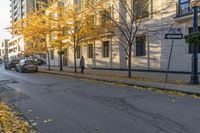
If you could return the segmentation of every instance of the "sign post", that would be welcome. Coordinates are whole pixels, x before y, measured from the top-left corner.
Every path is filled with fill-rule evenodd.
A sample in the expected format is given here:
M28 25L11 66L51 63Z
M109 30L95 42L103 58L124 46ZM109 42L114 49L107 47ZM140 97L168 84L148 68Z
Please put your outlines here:
M169 82L168 81L169 70L171 61L172 51L173 51L174 39L172 39L172 41L171 45L169 58L167 68L165 80L165 83Z
M174 40L179 39L183 39L183 34L181 30L181 28L174 27L176 28L173 27L169 29L169 33L165 34L165 39L171 39L172 40L170 50L169 58L167 67L165 79L165 83L169 82L168 81L168 78L170 66L172 55L174 43Z

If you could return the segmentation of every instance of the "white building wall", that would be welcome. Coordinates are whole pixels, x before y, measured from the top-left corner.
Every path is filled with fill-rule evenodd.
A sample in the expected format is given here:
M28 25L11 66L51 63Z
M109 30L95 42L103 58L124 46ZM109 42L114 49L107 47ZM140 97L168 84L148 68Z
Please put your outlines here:
M7 60L8 56L8 46L7 48L8 43L8 39L4 39L0 41L0 57L1 61L3 61Z
M51 58L51 54L52 54L50 51L50 64L53 66L59 66L59 55L57 54L57 50L53 50L53 58ZM48 65L48 56L46 56L46 62Z
M190 72L191 70L191 60L192 54L189 54L189 45L184 41L186 40L183 39L179 40L174 40L174 44L170 66L170 71L175 71ZM181 28L183 35L188 35L189 33L188 29L190 28L188 27L192 27L192 15L186 15L186 17L183 16L183 17L176 18L176 3L170 3L173 4L169 9L168 7L167 13L163 13L162 16L162 23L164 26L164 23L173 24L173 27L177 27ZM161 51L160 66L162 67L159 69L164 71L167 69L168 59L169 61L170 50L172 42L172 40L168 40L164 39L166 33L168 33L167 29L161 33ZM164 1L166 2L162 2L162 7L164 8L167 4L168 1ZM199 65L199 69L200 71L200 67Z
M146 56L136 57L135 54L135 47L133 47L132 66L133 69L152 70L157 70L166 71L169 59L170 52L172 40L165 40L165 34L168 33L169 28L172 24L175 27L180 27L184 35L188 35L188 28L192 26L192 15L178 18L176 18L176 3L177 1L173 2L165 0L153 0L153 12L166 8L166 9L161 12L156 14L150 15L150 17L145 19L141 26L142 28L155 27L159 30L152 36L151 32L146 34L147 38L146 47ZM112 41L109 39L96 40L94 46L94 58L87 58L88 51L87 46L83 46L81 50L85 60L86 67L93 68L102 68L123 69L127 69L127 62L126 58L127 56L122 46L118 45L116 41L114 41L118 38L113 38ZM189 54L189 48L188 44L186 44L184 39L179 40L174 40L174 44L170 66L170 71L174 71L191 72L191 60L192 54ZM102 56L102 42L110 40L110 55L107 59ZM68 47L68 67L74 67L73 51L73 47ZM56 61L52 61L52 65L59 65L59 58L55 57ZM79 59L77 59L77 66L79 66ZM200 58L200 53L198 57ZM200 61L199 59L199 65ZM200 65L199 66L200 71Z
M13 59L17 58L19 59L23 58L24 50L25 49L24 46L25 48L24 40L22 36L14 36L13 38L8 41L8 55L9 59Z
M89 68L115 68L120 69L119 54L119 46L113 43L111 39L102 39L104 40L99 40L95 41L94 47L93 52L94 50L94 57L92 58L88 58L88 49L87 45L83 46L81 46L81 55L84 57L85 61L85 66ZM74 50L72 46L71 45L68 49L68 54L69 52L68 58L69 56L68 62L68 66L70 67L74 67ZM102 52L103 54L102 43L105 41L109 41L109 57L103 57ZM79 66L80 59L76 59L77 63L77 66Z

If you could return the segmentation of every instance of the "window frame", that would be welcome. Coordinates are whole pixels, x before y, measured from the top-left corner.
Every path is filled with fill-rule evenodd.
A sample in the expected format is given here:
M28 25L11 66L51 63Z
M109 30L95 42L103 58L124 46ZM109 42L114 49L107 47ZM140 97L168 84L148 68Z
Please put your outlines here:
M50 59L53 60L54 60L54 50L51 50L50 53Z
M182 15L191 13L190 0L186 0L186 1L179 0L178 3L179 10L178 8L179 14L181 14ZM180 10L183 9L182 7L181 9L182 5L183 5L187 4L187 8L184 10ZM183 12L186 11L185 13Z
M136 40L135 45L136 43L135 48L135 56L138 57L142 56L146 56L146 52L147 54L146 49L146 44L147 40L146 42L146 36L144 35L138 35L137 37L136 35ZM140 38L139 42L140 42L139 46L137 43L138 42L137 39ZM145 42L142 42L143 41Z
M88 55L88 58L93 58L94 56L94 45L92 44L88 44L88 53L87 51Z
M138 6L136 6L137 3L136 2L141 0L133 0L132 3L133 4L132 7L133 10L136 14L135 13L136 19L141 19L147 18L150 17L152 6L151 8L152 4L152 0L149 0L149 3L151 4L149 4L147 9L149 10L147 12L149 13L147 14L142 13L142 16L141 13L141 12L137 10L138 8ZM141 18L140 18L140 14L141 16ZM141 7L139 7L139 8L140 8Z
M81 57L81 46L76 46L76 59L80 59Z
M110 9L106 10L100 11L101 16L100 19L100 24L104 26L108 23L112 21L110 20L111 16L111 11L110 10L112 9Z
M108 41L103 41L102 44L102 57L105 58L106 58L110 57L110 42ZM106 45L107 45L107 46L106 47Z

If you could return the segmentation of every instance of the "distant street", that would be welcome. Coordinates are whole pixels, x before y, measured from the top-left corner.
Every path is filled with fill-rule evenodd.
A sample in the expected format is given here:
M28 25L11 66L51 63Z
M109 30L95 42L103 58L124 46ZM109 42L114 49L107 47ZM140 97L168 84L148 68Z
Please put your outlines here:
M149 91L139 91L129 87L111 85L100 82L90 81L45 74L41 73L18 73L14 71L6 71L2 68L0 68L0 99L16 105L16 106L30 122L38 129L40 133L200 133L200 100L189 97L178 97L159 94Z

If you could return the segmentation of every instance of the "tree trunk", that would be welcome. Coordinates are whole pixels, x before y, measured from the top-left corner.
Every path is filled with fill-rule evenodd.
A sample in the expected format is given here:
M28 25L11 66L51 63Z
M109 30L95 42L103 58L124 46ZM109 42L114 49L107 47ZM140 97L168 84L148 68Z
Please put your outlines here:
M131 59L132 55L132 49L131 48L133 47L129 46L129 50L128 61L128 77L131 78L132 77L131 70L131 61L132 57Z
M62 58L62 54L61 53L59 54L60 58L60 71L63 71L63 63Z
M48 66L48 70L50 70L50 57L49 50L47 50L47 54Z
M76 56L76 47L74 43L74 72L77 73L77 69Z

